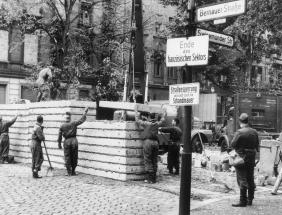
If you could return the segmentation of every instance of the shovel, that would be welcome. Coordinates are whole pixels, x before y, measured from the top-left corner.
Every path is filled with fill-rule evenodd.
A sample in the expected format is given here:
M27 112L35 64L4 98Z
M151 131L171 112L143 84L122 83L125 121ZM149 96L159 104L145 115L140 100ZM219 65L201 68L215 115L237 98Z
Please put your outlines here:
M47 147L46 146L45 141L43 141L46 154L48 160L49 166L47 169L46 176L47 176L50 171L51 175L52 176L53 176L53 172L54 168L53 168L50 160L49 155L47 151Z

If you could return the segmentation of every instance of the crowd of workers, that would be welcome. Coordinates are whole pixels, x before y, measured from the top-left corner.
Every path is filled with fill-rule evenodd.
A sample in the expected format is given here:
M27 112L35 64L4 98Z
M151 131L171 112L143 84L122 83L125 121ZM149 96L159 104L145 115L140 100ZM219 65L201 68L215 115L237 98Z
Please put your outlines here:
M144 141L143 146L143 151L145 171L145 183L157 183L156 175L158 166L158 145L157 136L158 132L170 133L170 138L168 148L168 162L167 167L170 174L178 175L180 170L179 164L180 150L182 132L179 126L179 118L173 118L171 127L162 127L166 117L165 109L159 121L157 115L151 112L147 117L141 117L136 108L135 110L135 121L143 130L141 137ZM256 164L255 160L256 154L259 150L259 139L257 131L249 126L249 116L244 113L239 116L240 129L235 134L230 146L244 162L239 165L234 165L236 172L238 185L240 189L240 198L239 203L231 205L235 207L245 207L252 204L256 187L254 180L254 169ZM65 117L65 122L59 127L58 144L58 148L62 150L62 137L64 137L64 143L63 143L66 172L67 177L76 175L75 169L78 163L78 142L76 137L77 131L77 127L81 124L86 121L86 116L89 108L85 108L84 113L80 119L76 121L71 121L71 114L67 111ZM41 178L38 173L41 169L44 158L41 144L45 139L43 123L43 116L38 115L32 133L32 141L30 146L32 158L32 174L33 178ZM9 162L9 129L21 115L18 115L9 121L2 121L2 117L0 117L0 160L2 164ZM278 178L271 194L277 194L277 190L282 178L282 172L281 170Z

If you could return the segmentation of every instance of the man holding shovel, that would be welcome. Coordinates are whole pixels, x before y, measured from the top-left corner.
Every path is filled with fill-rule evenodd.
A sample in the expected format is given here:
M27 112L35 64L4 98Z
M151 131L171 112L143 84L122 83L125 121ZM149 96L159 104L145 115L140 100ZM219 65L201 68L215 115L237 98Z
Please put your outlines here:
M77 121L72 121L71 123L71 115L68 111L65 115L65 120L66 122L60 126L58 140L58 149L62 149L61 143L62 141L62 135L64 138L64 150L65 164L67 171L67 176L72 176L76 175L76 174L75 170L77 166L78 154L78 142L76 137L77 131L77 127L81 124L86 121L86 115L88 111L88 107L84 109L84 113L81 118Z
M43 156L42 145L41 147L41 142L45 140L45 137L43 131L43 125L42 127L43 122L43 118L42 116L38 116L37 118L37 122L33 129L32 138L32 142L30 148L31 148L32 160L32 168L33 178L40 178L42 177L38 175L38 171L42 170L41 169L41 166L44 160Z
M8 163L9 161L8 157L9 153L10 142L9 139L9 129L16 121L18 116L22 116L18 114L18 115L11 120L9 121L2 121L2 117L0 115L0 159L1 157L0 163L5 164L3 163Z

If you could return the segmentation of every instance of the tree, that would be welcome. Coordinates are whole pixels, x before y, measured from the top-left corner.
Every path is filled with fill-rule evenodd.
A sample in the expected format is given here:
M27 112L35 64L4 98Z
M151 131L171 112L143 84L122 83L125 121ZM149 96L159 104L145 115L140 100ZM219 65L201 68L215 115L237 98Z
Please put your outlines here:
M121 4L117 1L105 0L94 0L85 2L84 12L89 13L95 8L103 7L103 15L99 23L94 23L90 22L86 24L79 22L82 15L80 1L76 0L41 0L35 5L40 8L40 15L36 15L29 13L26 3L33 0L20 1L14 0L2 4L0 22L0 27L6 28L13 25L18 25L23 35L28 32L29 33L45 34L50 39L51 49L50 64L60 69L60 72L54 73L54 80L59 80L69 85L73 84L77 85L83 77L91 78L92 84L96 86L94 99L107 98L111 99L111 94L115 100L122 84L123 69L124 65L117 63L117 56L121 54L121 47L127 34L120 35L116 35L116 27L122 22L121 17L118 17L114 10ZM32 70L37 74L39 69L35 68ZM109 63L105 63L105 59L109 60ZM37 66L42 69L42 64ZM36 78L36 75L31 76Z

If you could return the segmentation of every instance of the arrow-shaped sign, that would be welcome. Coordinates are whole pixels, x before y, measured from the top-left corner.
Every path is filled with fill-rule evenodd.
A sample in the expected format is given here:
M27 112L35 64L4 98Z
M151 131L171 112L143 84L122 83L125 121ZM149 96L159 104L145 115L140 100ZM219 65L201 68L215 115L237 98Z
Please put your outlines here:
M210 42L211 42L222 45L230 47L233 47L234 43L234 39L233 36L224 34L219 34L221 33L214 32L199 28L197 28L196 31L196 36L201 36L208 35L209 37Z

